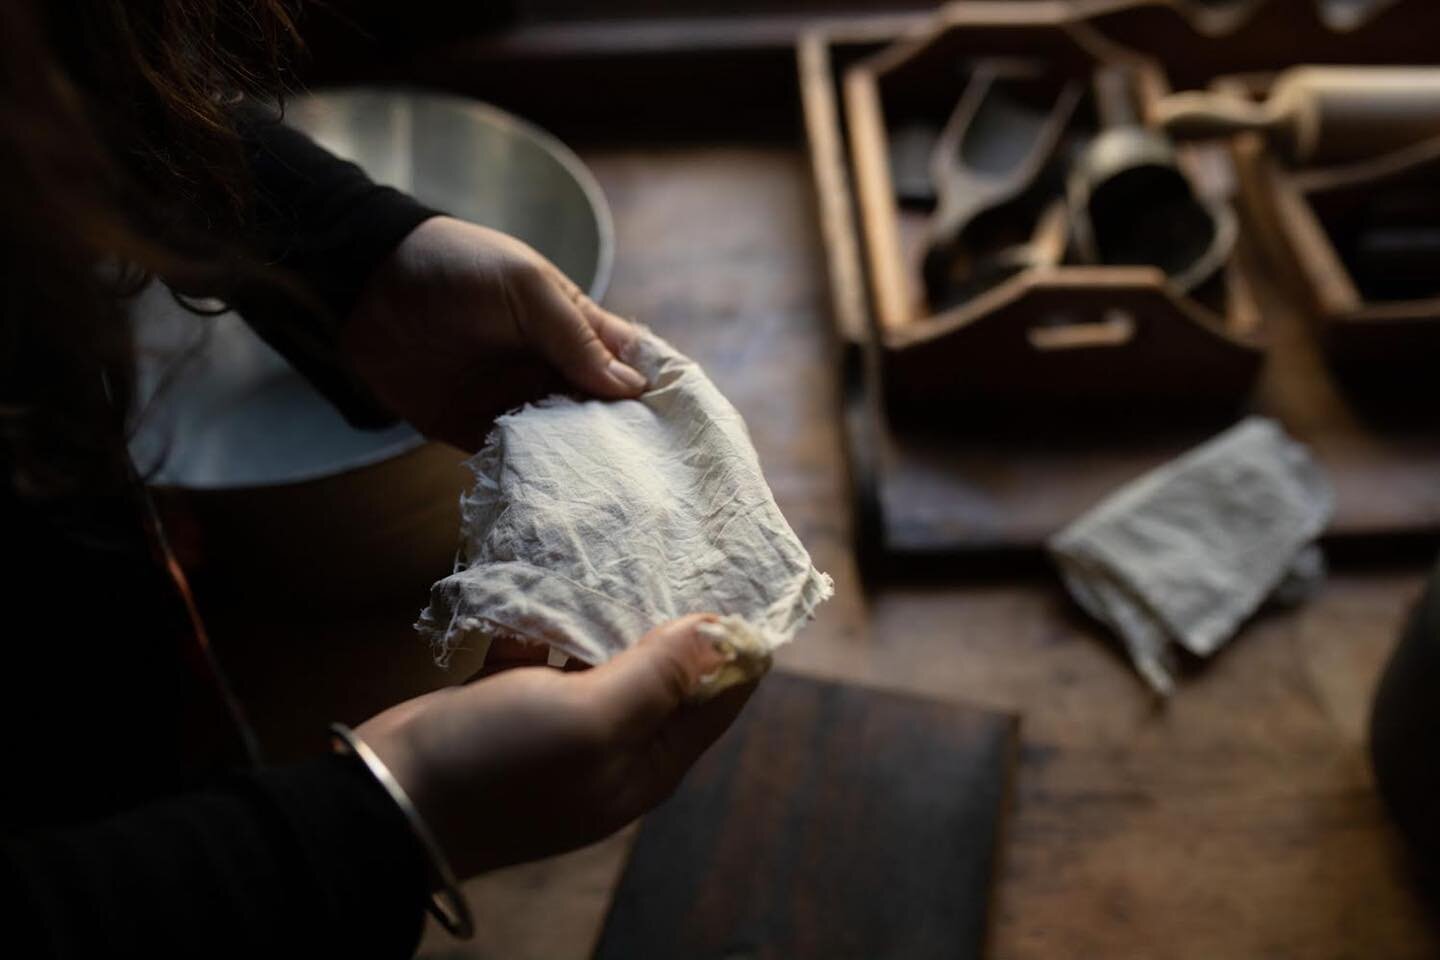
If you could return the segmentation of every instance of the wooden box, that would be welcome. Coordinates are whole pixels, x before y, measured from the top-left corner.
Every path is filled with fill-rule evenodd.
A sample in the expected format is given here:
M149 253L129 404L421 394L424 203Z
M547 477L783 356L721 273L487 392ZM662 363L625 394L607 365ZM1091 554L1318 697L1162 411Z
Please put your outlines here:
M1183 294L1155 267L1044 265L1028 268L956 307L932 313L919 280L926 213L902 209L893 186L889 137L899 118L929 112L933 121L943 120L971 75L968 65L1004 58L1043 63L1052 82L1088 91L1097 68L1124 63L1132 76L1154 70L1149 62L1117 46L1076 20L1069 6L1045 3L965 3L945 8L923 35L897 42L845 69L843 95L867 276L871 282L880 375L891 410L913 413L970 400L1048 408L1051 417L1077 402L1169 402L1173 405L1239 405L1255 381L1264 352L1261 318L1238 260L1231 257L1209 301ZM1064 211L1057 209L1058 230L1041 219L1041 231L1057 232L1061 251L1069 241ZM1204 169L1182 153L1189 177L1205 189ZM1071 125L1093 128L1095 123L1077 114ZM1211 182L1212 195L1226 187Z
M1395 275L1385 278L1383 262L1367 267L1363 253L1342 249L1377 203L1386 203L1418 233L1440 232L1440 137L1369 160L1342 166L1294 168L1275 155L1257 133L1234 138L1232 150L1247 214L1272 261L1281 268L1295 298L1308 313L1331 366L1360 390L1408 395L1426 387L1440 361L1440 256L1433 272L1423 260L1410 266L1411 283ZM1217 79L1213 88L1262 98L1269 88L1269 75ZM1414 282L1428 273L1434 282Z
M803 36L798 47L802 97L830 284L832 317L840 348L841 416L852 490L857 551L868 576L955 567L1033 566L1046 539L1117 487L1200 443L1246 412L1273 417L1312 449L1336 488L1336 511L1325 540L1331 545L1409 542L1427 550L1440 532L1440 442L1431 426L1373 416L1327 365L1303 301L1258 254L1271 236L1244 202L1236 272L1264 323L1270 350L1254 392L1241 409L1144 418L1150 405L1138 401L1096 417L1041 416L1018 425L990 402L932 403L942 415L929 421L907 415L882 384L909 347L905 335L883 332L879 318L882 288L908 318L911 293L875 275L862 221L858 170L852 164L853 123L843 107L846 70L873 58L898 40L917 43L934 33L934 24L879 25L832 24ZM1310 0L1265 0L1232 14L1217 29L1194 9L1166 0L1136 2L963 4L944 9L941 22L1002 31L1002 14L1022 19L1007 35L1066 32L1102 46L1122 39L1154 56L1136 75L1142 105L1174 89L1204 87L1221 74L1276 68L1276 58L1295 63L1292 38L1331 54L1333 63L1371 56L1405 30L1390 9L1409 8L1420 22L1440 27L1440 4L1403 2L1378 12L1338 40L1311 10ZM1203 155L1218 177L1247 186L1223 145ZM924 321L944 339L955 320ZM1018 299L1035 296L1036 285L1024 285ZM1402 37L1395 56L1416 46ZM1048 406L1068 413L1069 401Z

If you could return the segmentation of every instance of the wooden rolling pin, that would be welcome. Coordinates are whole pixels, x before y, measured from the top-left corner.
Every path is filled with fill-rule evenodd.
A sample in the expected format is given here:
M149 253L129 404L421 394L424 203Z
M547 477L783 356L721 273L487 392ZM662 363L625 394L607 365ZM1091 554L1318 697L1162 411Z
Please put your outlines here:
M1386 153L1440 135L1440 68L1408 67L1304 67L1290 68L1279 75L1266 102L1256 103L1240 96L1211 92L1185 92L1172 95L1157 103L1154 121L1176 140L1216 138L1243 132L1261 132L1285 158L1296 165L1321 165L1354 161Z

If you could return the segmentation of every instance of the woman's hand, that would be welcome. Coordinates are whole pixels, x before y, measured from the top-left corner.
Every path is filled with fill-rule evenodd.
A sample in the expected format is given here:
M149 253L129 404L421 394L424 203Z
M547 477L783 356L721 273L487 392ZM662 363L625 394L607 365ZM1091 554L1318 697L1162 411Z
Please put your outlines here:
M644 376L617 359L635 335L634 326L597 306L550 262L524 243L499 232L447 217L435 217L411 231L369 281L346 325L342 345L361 377L383 403L428 436L470 450L478 448L496 415L557 390L573 389L604 399L637 397L646 388Z
M754 685L730 689L702 705L688 702L703 678L725 662L713 642L695 629L709 615L694 615L657 627L634 647L604 665L581 672L563 672L537 666L514 669L464 687L449 688L403 703L368 721L357 730L397 778L439 840L458 876L463 878L493 868L573 849L611 834L667 796L698 757L731 724Z

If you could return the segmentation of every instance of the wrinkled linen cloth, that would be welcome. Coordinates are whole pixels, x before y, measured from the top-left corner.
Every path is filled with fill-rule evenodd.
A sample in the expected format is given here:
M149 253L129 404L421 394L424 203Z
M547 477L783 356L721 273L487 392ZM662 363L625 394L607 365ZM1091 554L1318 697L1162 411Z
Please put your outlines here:
M506 637L541 644L590 664L603 662L664 621L695 612L713 612L745 620L769 651L789 640L833 590L831 578L818 570L774 502L743 420L695 362L645 330L621 358L645 375L651 387L636 400L604 401L553 397L500 418L481 451L468 462L476 484L462 499L461 545L454 573L433 585L429 606L416 624L442 664L459 645Z
M1126 485L1050 540L1049 548L1069 591L1080 605L1120 636L1138 672L1159 694L1173 691L1175 666L1172 642L1203 658L1226 644L1243 621L1276 591L1292 600L1314 588L1323 576L1323 560L1314 542L1331 515L1333 499L1327 480L1304 446L1286 436L1276 422L1254 416L1177 459Z

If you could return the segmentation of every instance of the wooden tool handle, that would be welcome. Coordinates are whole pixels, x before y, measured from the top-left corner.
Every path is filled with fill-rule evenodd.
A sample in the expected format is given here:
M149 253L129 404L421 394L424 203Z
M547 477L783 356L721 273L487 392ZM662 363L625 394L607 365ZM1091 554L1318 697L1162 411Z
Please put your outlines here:
M1247 101L1238 97L1198 92L1182 92L1166 97L1155 106L1154 121L1165 133L1176 140L1188 140L1222 138L1245 132L1271 132L1277 119L1263 105Z
M1111 65L1097 69L1093 80L1096 110L1102 129L1113 129L1137 126L1140 119L1132 95L1132 73L1126 68Z

